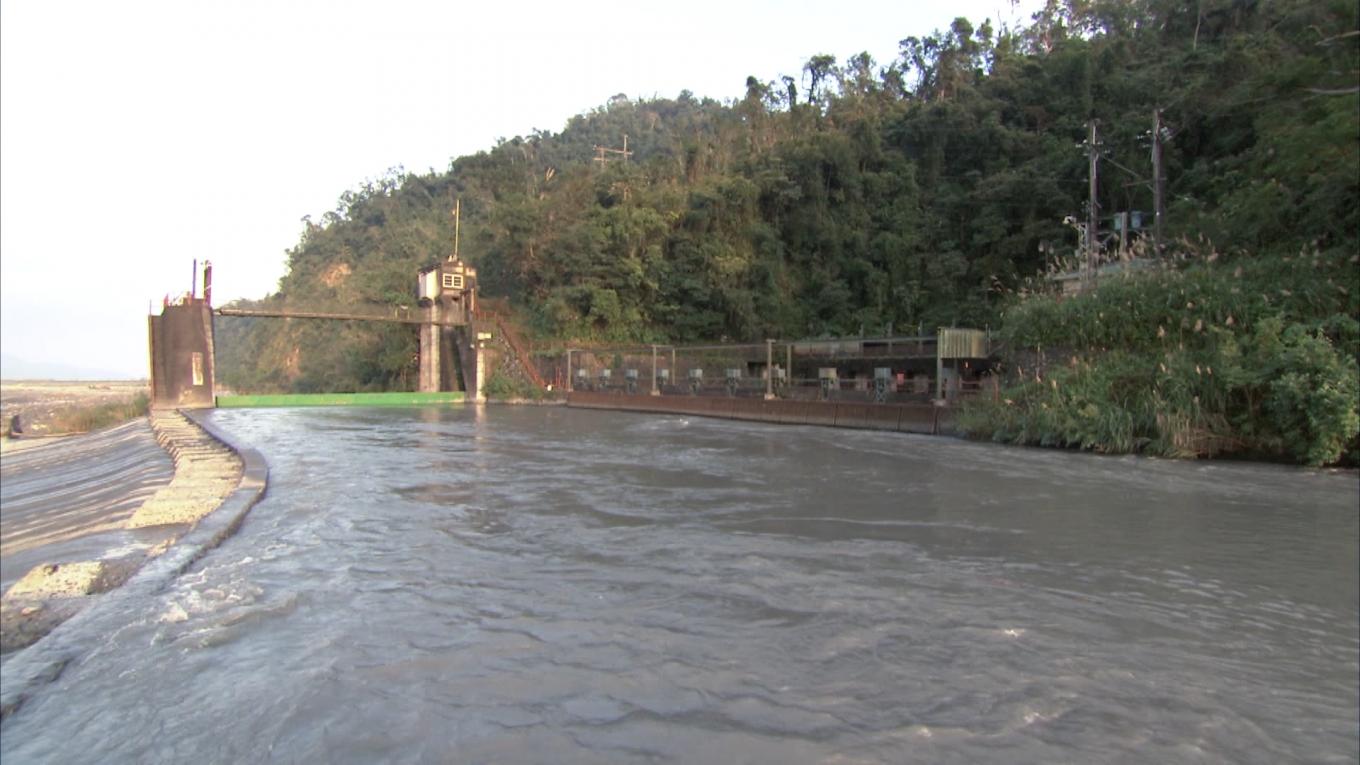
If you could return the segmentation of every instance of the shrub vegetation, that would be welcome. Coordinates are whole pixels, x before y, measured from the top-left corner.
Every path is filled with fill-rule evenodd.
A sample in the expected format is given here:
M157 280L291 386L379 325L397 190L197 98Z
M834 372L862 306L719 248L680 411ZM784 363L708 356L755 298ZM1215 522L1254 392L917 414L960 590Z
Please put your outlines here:
M128 400L120 402L110 402L86 407L82 407L59 413L53 421L52 429L53 433L83 433L101 429L147 415L149 410L149 396L145 393L140 393Z
M999 400L974 402L961 417L966 432L1000 441L1186 457L1227 454L1280 459L1318 465L1356 461L1360 414L1360 328L1355 254L1336 249L1275 258L1221 258L1214 255L1183 265L1117 278L1082 296L1031 295L1019 298L1005 312L1000 338L1012 361Z

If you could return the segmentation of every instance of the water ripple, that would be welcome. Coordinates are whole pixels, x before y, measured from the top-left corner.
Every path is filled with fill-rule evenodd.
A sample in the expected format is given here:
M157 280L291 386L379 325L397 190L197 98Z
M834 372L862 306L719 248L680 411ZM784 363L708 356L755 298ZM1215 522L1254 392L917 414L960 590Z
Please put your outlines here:
M1249 465L1205 465L996 447L931 438L551 409L223 410L216 423L262 451L271 465L271 490L240 531L7 722L0 746L6 761L632 762L1209 762L1354 761L1357 757L1358 611L1356 477Z

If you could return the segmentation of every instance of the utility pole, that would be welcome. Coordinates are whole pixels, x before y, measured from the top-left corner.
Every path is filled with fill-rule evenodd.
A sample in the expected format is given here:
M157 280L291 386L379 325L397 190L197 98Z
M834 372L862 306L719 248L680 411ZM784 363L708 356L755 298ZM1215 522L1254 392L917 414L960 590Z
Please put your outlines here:
M1164 238L1163 225L1165 216L1164 201L1164 181L1162 163L1162 134L1161 109L1155 109L1153 115L1151 159L1153 171L1154 216L1154 250L1156 255L1161 256L1164 245Z
M597 145L593 146L596 153L594 161L601 163L602 167L607 164L610 159L609 154L616 154L621 156L624 162L627 162L632 152L628 150L628 138L627 134L623 134L623 149L618 149Z
M1099 153L1097 141L1097 121L1093 119L1088 122L1089 189L1088 218L1086 234L1086 252L1084 288L1088 290L1094 286L1098 225L1097 180Z
M455 220L455 236L453 258L455 261L459 260L460 217L461 199L455 199L455 204L454 208L451 212Z

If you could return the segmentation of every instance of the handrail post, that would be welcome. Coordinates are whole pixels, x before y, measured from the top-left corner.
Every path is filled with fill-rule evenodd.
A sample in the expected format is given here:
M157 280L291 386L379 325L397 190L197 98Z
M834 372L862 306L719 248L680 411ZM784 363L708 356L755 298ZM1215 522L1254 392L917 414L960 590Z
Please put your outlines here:
M943 373L944 369L941 342L942 331L937 333L936 346L936 399L940 400L944 399L944 386Z
M766 343L767 349L766 372L766 391L764 396L765 400L771 400L775 398L773 391L773 348L774 340L767 338Z
M651 391L650 395L655 396L660 395L657 385L657 347L654 343L651 347L652 355Z

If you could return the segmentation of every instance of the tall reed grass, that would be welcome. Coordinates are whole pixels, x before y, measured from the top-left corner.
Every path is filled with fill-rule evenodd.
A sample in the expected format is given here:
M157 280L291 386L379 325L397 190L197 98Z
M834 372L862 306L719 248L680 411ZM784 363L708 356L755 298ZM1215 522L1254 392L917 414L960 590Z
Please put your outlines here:
M84 433L104 428L146 415L149 410L149 395L143 392L125 401L109 402L91 406L81 407L61 412L54 418L52 428L53 433Z
M1164 267L1109 280L1096 291L1075 297L1033 293L1013 302L998 333L1009 353L1005 385L997 401L975 401L961 414L960 425L967 433L1000 441L1086 449L1103 452L1140 452L1177 457L1240 455L1319 465L1357 462L1360 452L1360 284L1356 283L1356 256L1342 251L1301 253L1295 256L1227 259L1212 253L1183 267Z

